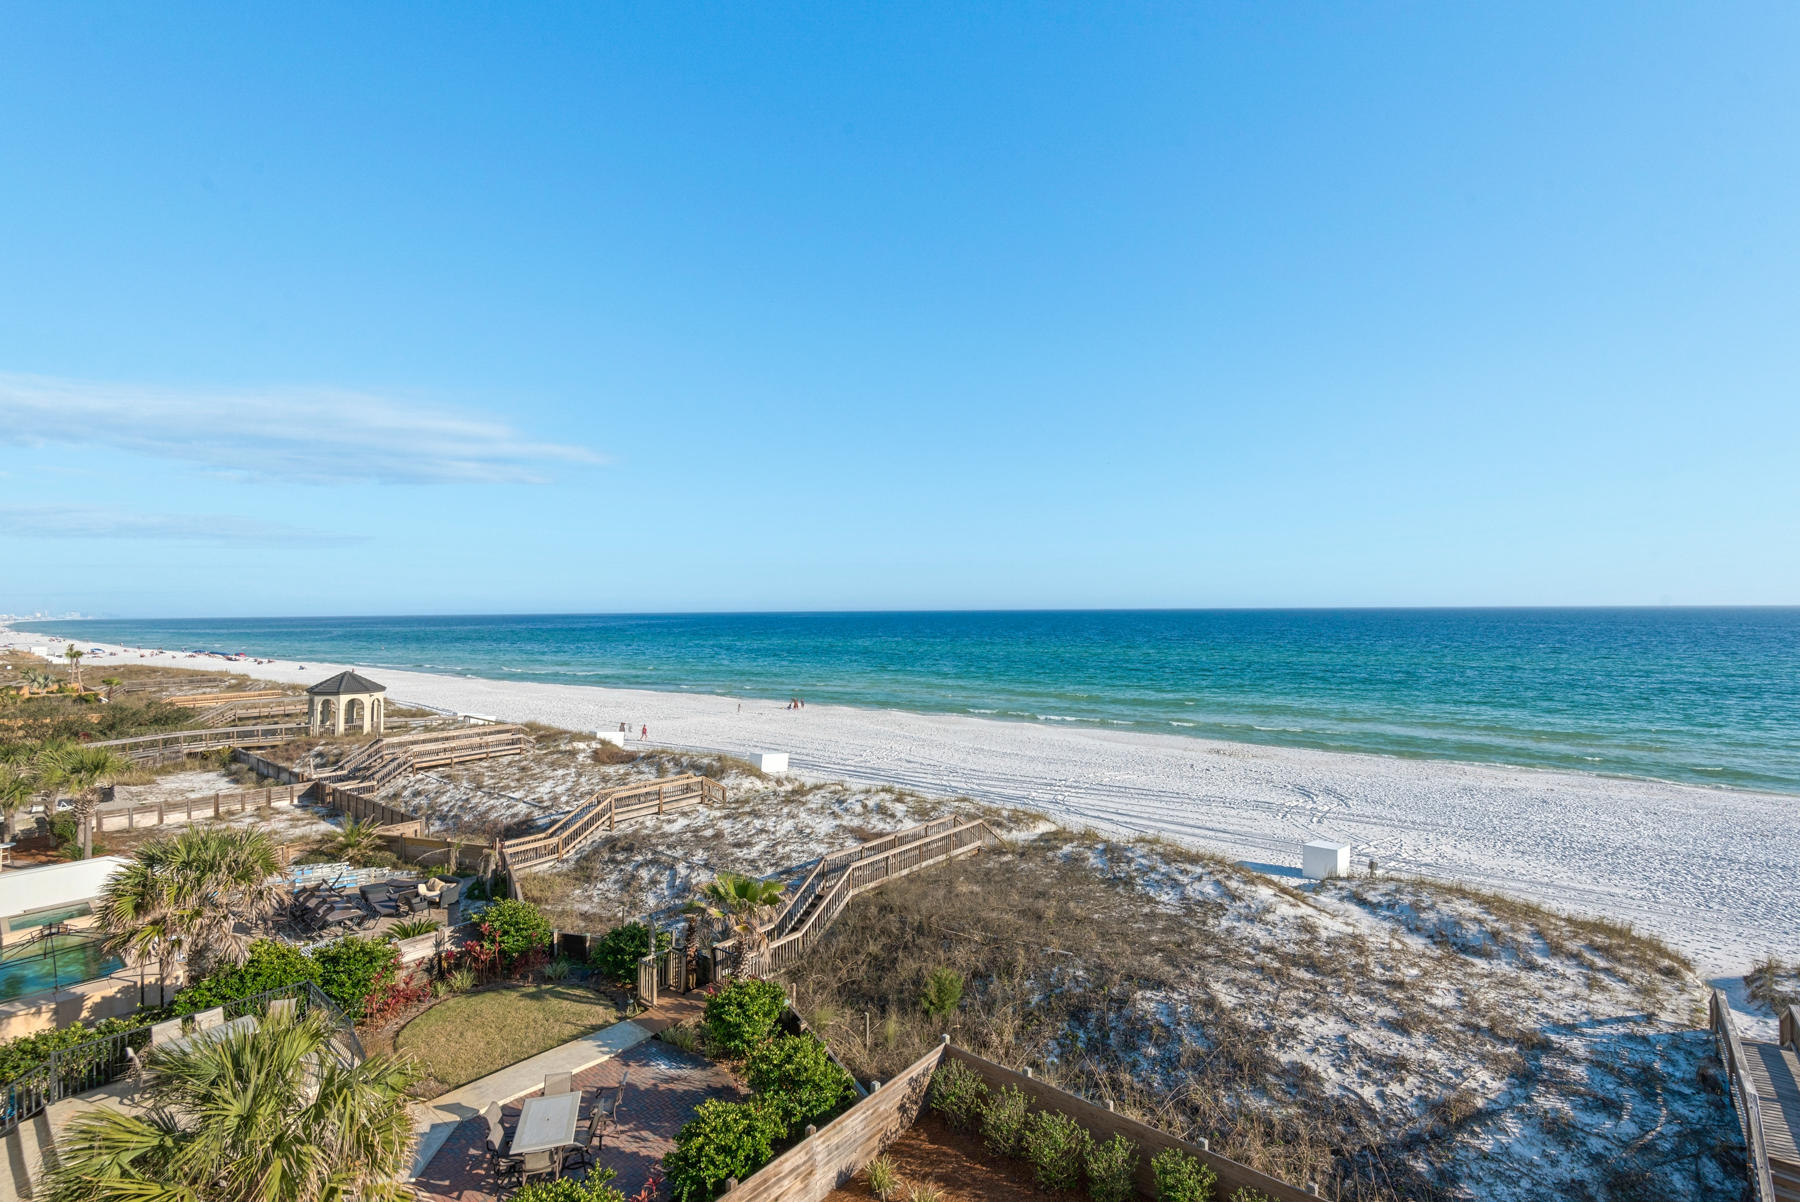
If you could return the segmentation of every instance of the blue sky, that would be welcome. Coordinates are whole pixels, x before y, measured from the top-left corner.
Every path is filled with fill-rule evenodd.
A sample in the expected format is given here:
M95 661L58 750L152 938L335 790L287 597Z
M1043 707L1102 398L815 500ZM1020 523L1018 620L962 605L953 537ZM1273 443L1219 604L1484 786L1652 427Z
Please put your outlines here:
M8 6L0 36L0 611L74 610L115 616L811 608L1800 602L1800 10L1791 5L627 6L98 5Z

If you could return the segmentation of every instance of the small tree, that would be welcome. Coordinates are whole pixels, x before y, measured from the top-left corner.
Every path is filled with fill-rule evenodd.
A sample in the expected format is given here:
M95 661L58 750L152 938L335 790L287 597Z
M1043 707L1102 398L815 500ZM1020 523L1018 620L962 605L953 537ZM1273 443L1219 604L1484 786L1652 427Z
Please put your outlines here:
M920 1004L926 1015L934 1019L944 1020L955 1011L960 1002L964 986L964 979L961 973L947 966L938 966L928 974L920 998Z
M726 871L706 885L697 906L736 939L736 966L740 975L768 943L764 927L773 917L783 894L783 887L779 881L762 880Z
M393 943L383 939L347 936L321 947L313 954L320 970L319 987L355 1022L364 1020L369 1001L395 982L398 975L398 950Z
M368 866L390 858L384 839L379 833L380 824L374 819L347 819L330 844L329 853L349 864L360 867Z
M71 643L66 646L63 655L70 665L73 682L78 691L81 686L81 675L80 662L85 654L75 644Z
M102 679L101 684L106 687L105 700L110 703L113 697L114 690L119 686L123 684L123 679L116 677L107 677Z

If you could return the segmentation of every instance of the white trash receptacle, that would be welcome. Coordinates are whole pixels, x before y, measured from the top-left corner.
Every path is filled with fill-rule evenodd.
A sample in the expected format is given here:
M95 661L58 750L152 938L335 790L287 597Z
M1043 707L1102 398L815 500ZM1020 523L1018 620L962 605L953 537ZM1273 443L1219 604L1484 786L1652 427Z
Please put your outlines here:
M788 770L789 753L763 752L761 753L752 753L749 758L754 765L766 775L785 775Z

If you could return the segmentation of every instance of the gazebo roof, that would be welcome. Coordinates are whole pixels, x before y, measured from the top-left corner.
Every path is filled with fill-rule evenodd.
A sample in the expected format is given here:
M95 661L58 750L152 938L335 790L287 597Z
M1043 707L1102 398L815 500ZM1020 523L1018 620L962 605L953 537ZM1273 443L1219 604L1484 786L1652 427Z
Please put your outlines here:
M306 693L317 696L329 696L386 693L385 686L360 675L352 670L346 670L308 688Z

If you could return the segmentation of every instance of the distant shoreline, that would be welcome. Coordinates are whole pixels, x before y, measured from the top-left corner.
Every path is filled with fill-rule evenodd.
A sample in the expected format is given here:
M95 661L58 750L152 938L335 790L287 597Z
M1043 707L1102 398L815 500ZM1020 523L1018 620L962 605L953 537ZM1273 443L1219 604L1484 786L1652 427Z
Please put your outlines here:
M387 685L394 702L417 701L444 709L584 731L648 728L648 743L739 755L785 750L801 776L879 783L1039 810L1068 825L1166 835L1243 861L1280 867L1298 865L1300 843L1321 837L1352 845L1352 863L1492 888L1574 912L1604 915L1657 934L1690 956L1706 974L1740 974L1768 953L1800 958L1800 935L1790 918L1800 907L1800 808L1784 795L1563 771L1218 741L1185 735L821 705L793 712L779 701L391 670L364 664L200 660L170 653L127 660L210 671L225 668L284 683L312 683L344 667L356 667Z

